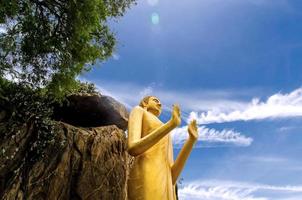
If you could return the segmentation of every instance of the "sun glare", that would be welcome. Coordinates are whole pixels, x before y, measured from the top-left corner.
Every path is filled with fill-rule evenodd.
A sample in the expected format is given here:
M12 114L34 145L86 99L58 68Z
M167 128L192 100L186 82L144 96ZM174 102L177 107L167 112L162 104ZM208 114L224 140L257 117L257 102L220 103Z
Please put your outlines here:
M154 6L158 4L159 0L148 0L148 4L152 6Z
M160 18L158 13L152 13L151 18L152 24L156 25L159 24L159 18Z

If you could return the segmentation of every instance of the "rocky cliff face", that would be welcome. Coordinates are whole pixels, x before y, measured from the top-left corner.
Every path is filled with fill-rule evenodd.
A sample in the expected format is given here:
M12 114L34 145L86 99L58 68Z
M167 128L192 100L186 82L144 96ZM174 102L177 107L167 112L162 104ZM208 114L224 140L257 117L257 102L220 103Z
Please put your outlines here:
M30 124L25 124L24 127L20 127L20 131L16 137L10 140L6 140L0 141L0 150L6 149L0 156L0 195L1 199L13 200L17 199L24 200L54 199L91 200L113 200L126 199L127 178L129 157L126 151L126 141L124 131L111 122L110 125L92 128L82 128L70 125L59 121L56 135L58 143L45 149L44 157L33 162L26 162L23 157L30 147L28 142L35 131ZM3 156L5 152L8 155L14 155L10 157Z

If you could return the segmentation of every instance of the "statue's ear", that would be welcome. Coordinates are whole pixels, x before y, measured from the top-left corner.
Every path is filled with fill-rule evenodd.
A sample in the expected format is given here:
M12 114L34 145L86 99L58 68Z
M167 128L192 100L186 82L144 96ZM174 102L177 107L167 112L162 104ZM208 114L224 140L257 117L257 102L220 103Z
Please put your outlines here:
M148 103L149 102L143 101L142 103L142 107L145 108L147 107Z
M151 96L147 96L145 97L141 100L140 105L141 107L146 108L148 106L149 100Z

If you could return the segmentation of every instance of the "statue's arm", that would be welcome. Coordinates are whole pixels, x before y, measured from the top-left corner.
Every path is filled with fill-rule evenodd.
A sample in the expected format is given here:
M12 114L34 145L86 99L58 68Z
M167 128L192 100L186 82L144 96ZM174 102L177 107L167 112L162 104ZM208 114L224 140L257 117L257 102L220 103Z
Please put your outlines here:
M198 137L198 133L195 119L194 121L193 121L189 124L188 129L189 134L189 138L185 143L178 156L177 157L176 161L174 163L171 168L172 180L173 185L175 185L178 178L181 172L184 167L185 163L189 156L192 150L194 145L196 142Z
M173 118L166 123L161 126L145 136L143 138L141 137L142 131L143 109L139 107L137 107L133 109L133 110L130 114L129 118L128 131L128 151L130 155L135 156L142 154L154 145L167 134L178 125Z

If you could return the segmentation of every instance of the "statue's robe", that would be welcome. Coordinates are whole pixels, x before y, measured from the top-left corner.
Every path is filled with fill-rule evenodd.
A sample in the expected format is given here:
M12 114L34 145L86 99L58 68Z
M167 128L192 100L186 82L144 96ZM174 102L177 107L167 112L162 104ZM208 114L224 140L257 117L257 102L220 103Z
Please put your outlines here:
M139 155L134 158L134 163L130 171L128 183L128 200L176 200L175 188L172 183L171 168L173 164L173 153L172 140L169 134L164 137L157 143L145 152ZM157 117L150 113L144 110L143 118L152 118L152 121L147 120L150 123L142 123L142 129L149 133L163 124ZM131 135L131 132L127 133ZM144 122L146 120L141 120Z

